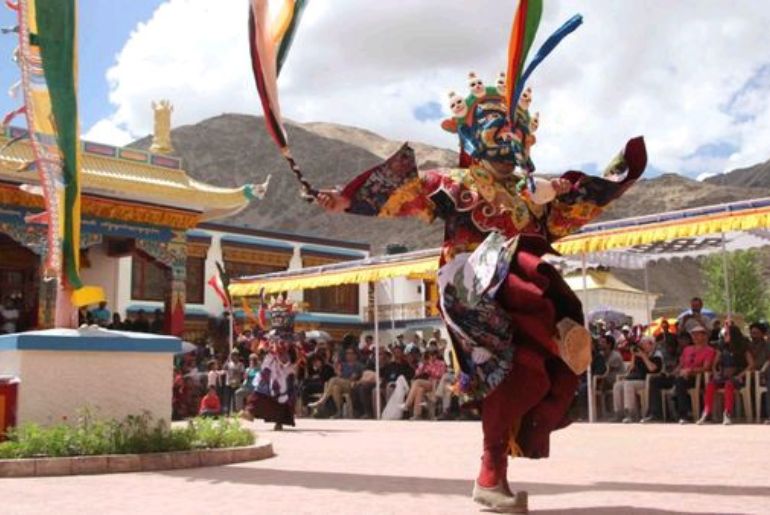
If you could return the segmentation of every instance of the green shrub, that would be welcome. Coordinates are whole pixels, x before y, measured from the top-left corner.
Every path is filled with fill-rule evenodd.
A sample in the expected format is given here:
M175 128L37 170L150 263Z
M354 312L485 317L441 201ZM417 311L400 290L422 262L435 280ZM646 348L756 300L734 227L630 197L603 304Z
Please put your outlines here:
M250 431L241 427L237 419L230 418L214 419L192 419L183 427L170 427L165 420L154 420L147 411L141 415L131 415L120 421L97 419L90 410L84 409L73 426L62 423L47 427L32 423L27 423L8 431L8 441L0 443L0 459L72 456L107 454L139 454L143 453L246 446L255 443L255 435Z

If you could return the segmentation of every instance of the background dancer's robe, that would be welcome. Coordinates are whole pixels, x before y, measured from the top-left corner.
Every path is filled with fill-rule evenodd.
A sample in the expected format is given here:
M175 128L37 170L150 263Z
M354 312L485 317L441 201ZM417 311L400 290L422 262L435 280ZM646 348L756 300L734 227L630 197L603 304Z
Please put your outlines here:
M642 138L630 140L605 175L615 176L617 182L570 171L561 176L573 185L572 191L540 206L516 187L520 179L512 175L508 180L496 180L485 168L485 162L475 162L468 169L435 170L418 174L412 149L406 146L382 164L358 176L341 191L350 202L348 213L386 217L415 216L431 223L436 218L444 219L445 229L439 273L440 307L458 359L460 390L478 400L488 399L483 408L517 415L513 421L501 416L500 431L515 438L509 450L514 454L535 457L547 457L550 432L567 424L566 413L577 387L577 377L563 360L556 340L558 322L565 317L583 324L582 305L554 268L539 258L551 250L550 244L596 218L610 202L627 190L642 173L647 162ZM532 375L524 389L516 383L517 367ZM492 395L500 389L513 390ZM492 407L492 402L505 404Z

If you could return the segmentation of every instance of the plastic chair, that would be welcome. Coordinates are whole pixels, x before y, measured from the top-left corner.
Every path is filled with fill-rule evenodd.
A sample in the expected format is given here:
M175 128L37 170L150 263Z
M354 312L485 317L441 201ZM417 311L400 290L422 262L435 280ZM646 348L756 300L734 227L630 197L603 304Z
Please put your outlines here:
M700 400L702 391L702 385L708 382L711 374L707 372L705 373L697 374L695 378L695 385L687 390L690 397L692 411L693 421L697 421L700 416L701 408L701 404ZM667 413L668 403L673 396L674 395L675 387L674 387L661 391L662 407L662 412L664 423L667 419Z

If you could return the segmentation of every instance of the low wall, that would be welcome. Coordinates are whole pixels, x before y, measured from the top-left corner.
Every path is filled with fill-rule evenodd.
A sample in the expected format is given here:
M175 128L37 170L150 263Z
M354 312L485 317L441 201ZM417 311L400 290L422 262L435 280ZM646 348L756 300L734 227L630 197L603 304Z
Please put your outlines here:
M126 337L124 333L102 334L98 337L79 334L46 334L42 332L0 336L0 375L11 375L19 378L17 409L17 423L33 422L47 424L75 419L84 405L93 408L97 417L121 419L130 414L140 414L147 410L154 418L170 420L173 373L173 354L182 347L177 338L142 335Z

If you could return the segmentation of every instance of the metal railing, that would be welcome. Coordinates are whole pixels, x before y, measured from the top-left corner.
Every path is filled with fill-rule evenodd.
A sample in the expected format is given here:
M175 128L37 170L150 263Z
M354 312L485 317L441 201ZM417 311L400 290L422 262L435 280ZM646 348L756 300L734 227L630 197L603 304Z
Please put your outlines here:
M438 316L434 303L420 301L416 302L393 304L386 304L378 305L377 309L378 321L383 322L390 320L410 320L428 317ZM370 305L365 311L365 322L374 322L374 309Z

